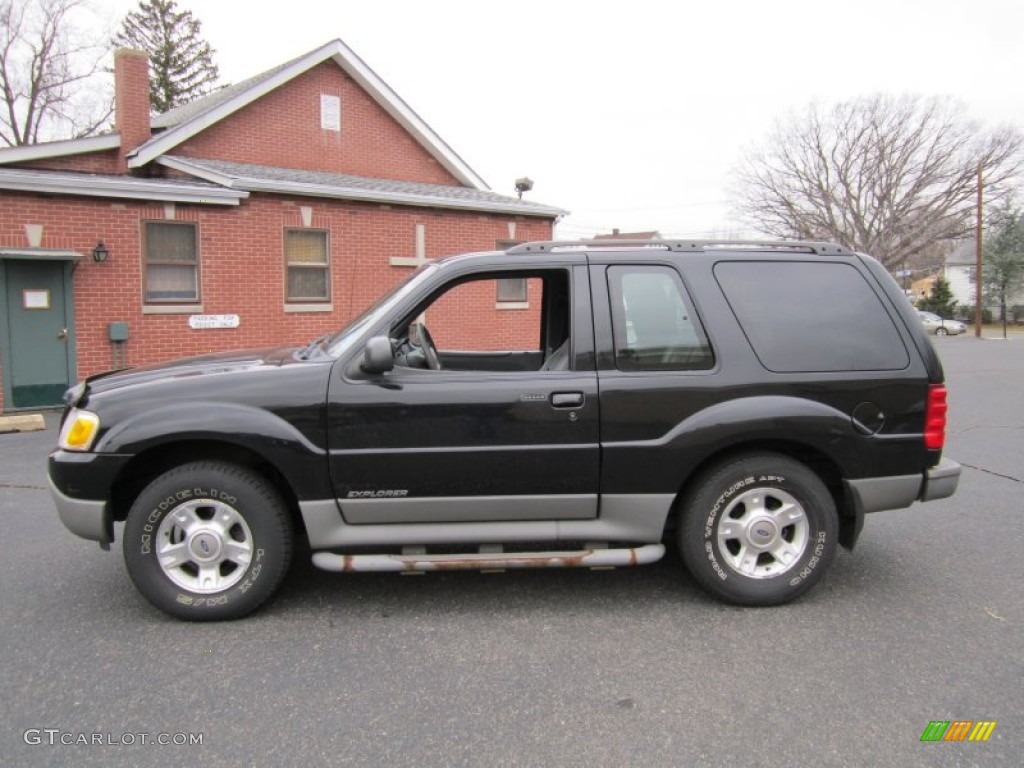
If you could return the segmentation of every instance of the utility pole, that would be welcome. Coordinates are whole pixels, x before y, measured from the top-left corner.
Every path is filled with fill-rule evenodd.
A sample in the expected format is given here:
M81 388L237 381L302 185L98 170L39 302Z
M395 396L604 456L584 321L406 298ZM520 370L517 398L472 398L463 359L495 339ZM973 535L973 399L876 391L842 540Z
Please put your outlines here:
M975 281L976 285L975 300L975 337L980 339L982 331L982 204L983 198L982 175L982 165L979 160L977 175L977 210L976 233L976 264Z

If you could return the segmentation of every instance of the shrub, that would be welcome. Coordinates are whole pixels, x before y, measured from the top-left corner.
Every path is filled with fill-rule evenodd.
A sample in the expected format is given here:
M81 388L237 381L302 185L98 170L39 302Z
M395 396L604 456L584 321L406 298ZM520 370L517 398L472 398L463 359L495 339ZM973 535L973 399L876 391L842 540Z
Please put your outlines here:
M958 318L969 324L973 323L975 319L975 307L972 305L959 305L957 314ZM993 321L993 315L991 309L983 306L982 313L982 324L991 324Z

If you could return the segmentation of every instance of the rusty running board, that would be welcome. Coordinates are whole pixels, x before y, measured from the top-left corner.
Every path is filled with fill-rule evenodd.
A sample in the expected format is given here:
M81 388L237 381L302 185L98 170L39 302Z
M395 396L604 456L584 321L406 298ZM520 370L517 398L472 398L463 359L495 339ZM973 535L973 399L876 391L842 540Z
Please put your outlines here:
M520 552L482 551L478 553L458 554L429 554L407 551L400 555L392 554L343 555L326 552L314 553L312 559L315 566L324 570L342 572L365 572L376 571L414 573L431 571L472 570L499 571L509 569L542 568L609 568L650 564L661 559L666 551L664 545L659 543L630 548L592 548L574 551Z

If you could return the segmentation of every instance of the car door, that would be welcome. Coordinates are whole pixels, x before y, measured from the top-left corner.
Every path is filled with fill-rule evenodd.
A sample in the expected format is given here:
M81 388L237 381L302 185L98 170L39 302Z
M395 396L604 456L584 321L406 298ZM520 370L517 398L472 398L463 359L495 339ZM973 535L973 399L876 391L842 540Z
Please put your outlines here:
M502 309L486 291L475 289L457 302L438 301L425 308L426 325L436 328L442 369L431 370L399 364L383 375L361 375L357 366L337 366L330 385L328 417L331 477L342 513L349 524L412 523L461 523L595 518L599 477L599 408L589 304L589 279L585 266L564 265L553 269L522 269L521 278L540 283L543 296L531 291L527 302L517 302L518 309ZM536 350L519 350L513 337L511 349L451 350L445 348L446 329L483 328L494 340L515 335L513 311L535 313ZM554 361L557 343L568 335L567 364L542 366L545 360ZM508 369L508 356L536 360L531 370ZM473 284L490 279L490 272L471 275ZM564 296L548 290L549 283L565 285ZM459 360L458 368L445 369L443 360ZM465 368L474 354L481 369ZM520 274L505 269L497 280ZM487 323L497 323L499 329L486 329Z
M722 377L702 321L677 263L652 261L596 264L590 269L594 292L595 320L602 413L602 495L619 496L639 505L653 495L673 497L678 491L680 477L685 475L684 457L679 451L682 423L723 399Z

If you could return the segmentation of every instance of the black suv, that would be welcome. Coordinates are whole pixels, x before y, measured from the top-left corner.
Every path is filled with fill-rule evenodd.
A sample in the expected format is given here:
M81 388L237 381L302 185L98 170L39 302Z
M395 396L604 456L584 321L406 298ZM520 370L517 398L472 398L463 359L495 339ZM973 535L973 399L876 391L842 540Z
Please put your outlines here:
M867 513L945 497L955 492L961 467L942 457L947 398L940 363L912 307L878 261L838 246L811 242L614 242L523 243L506 251L462 255L426 264L345 329L302 346L211 355L91 377L68 391L58 449L49 458L49 474L60 517L72 532L110 548L116 521L125 521L123 543L128 572L145 597L162 610L188 620L242 617L271 596L288 570L297 535L307 539L315 565L333 571L610 567L654 562L674 539L692 576L709 592L740 605L776 605L802 594L823 575L839 543L852 549Z

